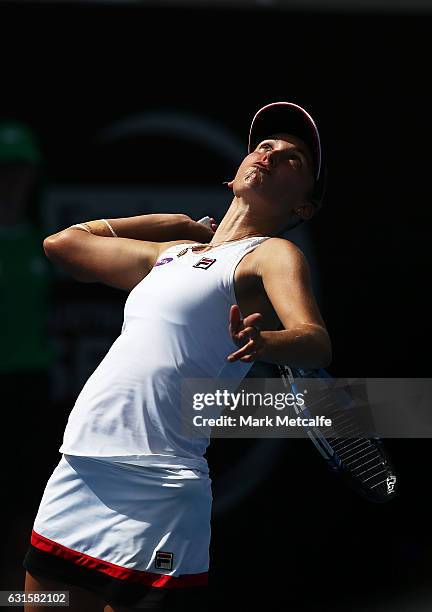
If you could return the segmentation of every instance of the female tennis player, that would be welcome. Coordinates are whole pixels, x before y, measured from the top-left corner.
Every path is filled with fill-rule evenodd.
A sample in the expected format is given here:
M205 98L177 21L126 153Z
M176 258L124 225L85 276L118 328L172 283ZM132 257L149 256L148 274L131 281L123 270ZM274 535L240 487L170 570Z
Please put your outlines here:
M278 102L261 108L252 120L248 152L228 186L234 192L229 209L214 232L182 215L154 215L83 222L45 239L44 246L48 258L79 281L101 283L128 291L121 333L79 394L66 425L59 463L48 482L35 520L29 550L25 558L26 591L70 591L70 610L117 612L136 608L158 610L206 610L207 601L211 507L212 497L208 466L204 456L208 439L185 437L180 430L180 382L188 378L244 378L255 359L307 368L327 367L331 359L331 343L312 291L308 266L303 253L291 241L277 237L284 229L312 217L322 201L324 175L320 137L314 120L304 109L292 103ZM43 609L37 604L27 604L27 612Z

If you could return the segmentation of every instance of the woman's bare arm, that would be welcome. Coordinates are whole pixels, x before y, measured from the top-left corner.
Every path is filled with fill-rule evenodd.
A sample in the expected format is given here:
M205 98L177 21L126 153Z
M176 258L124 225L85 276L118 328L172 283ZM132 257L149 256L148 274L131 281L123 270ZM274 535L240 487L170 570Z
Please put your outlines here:
M68 273L76 280L83 282L98 282L113 287L129 291L149 273L160 253L171 245L186 242L205 242L212 234L211 230L193 221L185 215L144 215L139 217L108 220L118 237L113 237L108 226L100 220L84 222L92 233L75 227L68 228L46 238L43 244L46 255L52 262Z
M164 242L176 240L191 240L205 243L210 241L214 232L206 226L193 220L188 216L184 214L149 214L124 218L106 219L116 233L118 237L155 242ZM107 224L100 219L97 220L85 221L85 225L96 235L109 237L113 236ZM57 236L67 230L63 230L48 238Z

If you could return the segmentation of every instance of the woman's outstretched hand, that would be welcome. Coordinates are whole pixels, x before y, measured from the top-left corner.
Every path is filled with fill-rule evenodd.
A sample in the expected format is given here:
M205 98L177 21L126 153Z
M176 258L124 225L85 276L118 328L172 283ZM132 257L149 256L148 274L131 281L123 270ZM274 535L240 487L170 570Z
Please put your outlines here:
M264 343L260 330L259 325L262 320L262 314L258 313L254 313L241 320L240 311L237 305L232 305L230 310L229 319L229 331L234 342L241 348L228 356L227 358L229 362L234 362L238 360L245 362L251 362L258 358L258 354Z

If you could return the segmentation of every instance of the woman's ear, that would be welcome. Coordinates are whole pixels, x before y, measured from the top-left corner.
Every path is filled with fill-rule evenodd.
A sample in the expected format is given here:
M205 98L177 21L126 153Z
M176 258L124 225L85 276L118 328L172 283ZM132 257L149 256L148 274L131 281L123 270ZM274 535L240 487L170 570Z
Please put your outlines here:
M307 202L305 202L305 203L295 209L295 213L303 220L309 220L314 214L314 207L311 203Z

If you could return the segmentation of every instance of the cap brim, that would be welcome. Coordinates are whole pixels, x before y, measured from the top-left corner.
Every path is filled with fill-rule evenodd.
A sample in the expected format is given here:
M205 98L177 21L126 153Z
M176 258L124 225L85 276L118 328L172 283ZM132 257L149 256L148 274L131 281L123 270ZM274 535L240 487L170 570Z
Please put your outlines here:
M269 136L278 132L283 132L291 134L300 138L308 145L312 153L315 171L315 180L318 181L321 175L322 161L322 153L319 133L316 125L310 114L303 108L293 103L285 102L275 102L262 107L255 115L251 123L248 148L249 153L254 150L258 143Z

